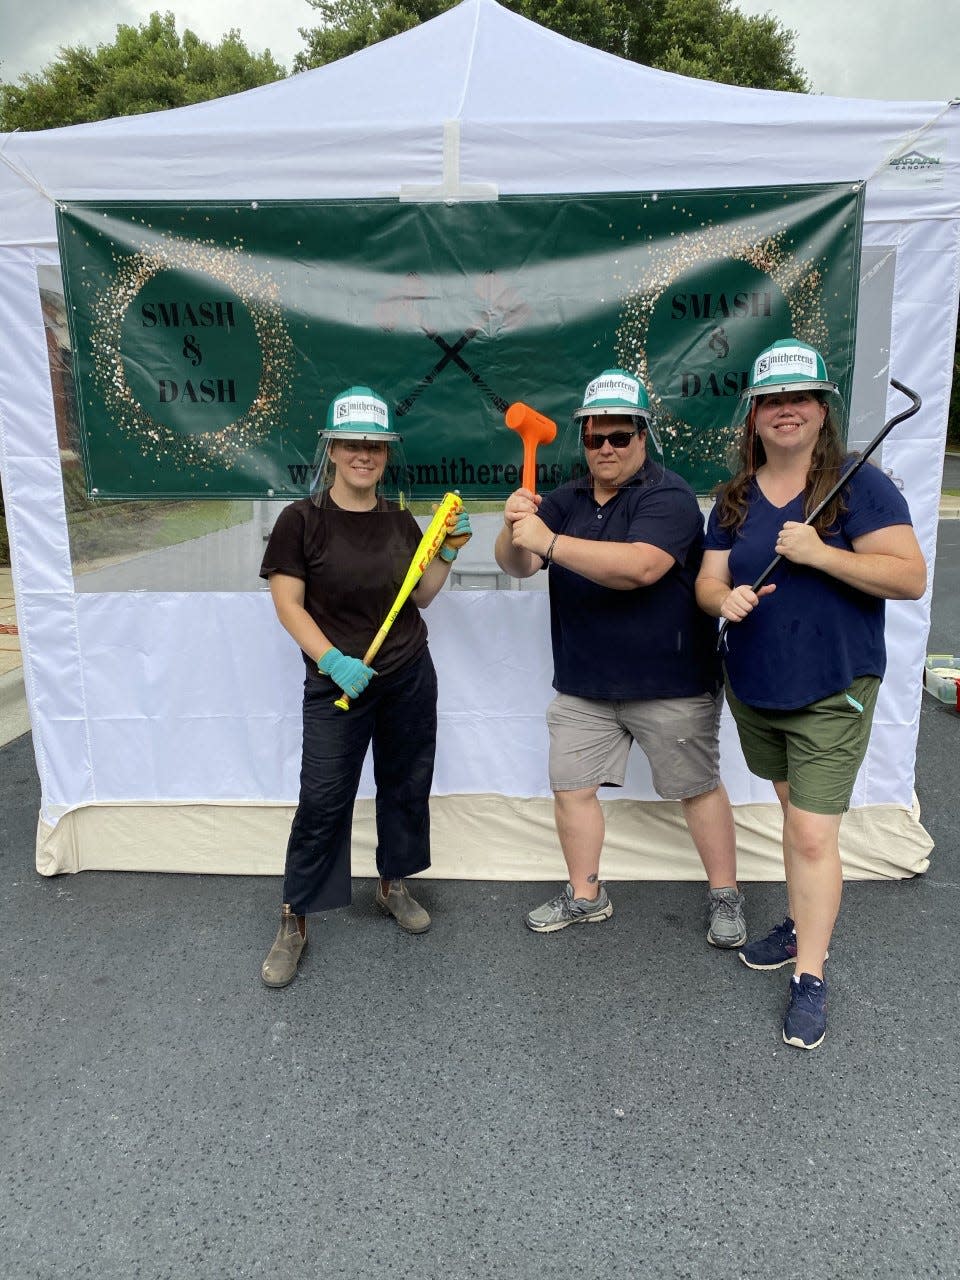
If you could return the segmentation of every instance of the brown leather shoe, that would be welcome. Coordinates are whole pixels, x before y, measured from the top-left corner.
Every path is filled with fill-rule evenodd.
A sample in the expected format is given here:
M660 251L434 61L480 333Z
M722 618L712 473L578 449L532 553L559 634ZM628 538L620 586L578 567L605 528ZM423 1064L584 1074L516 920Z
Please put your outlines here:
M296 915L288 904L283 904L280 926L274 942L261 968L261 976L264 984L272 988L280 988L289 984L296 974L301 955L307 944L305 917Z
M427 911L411 896L404 880L390 880L387 894L382 893L382 883L378 880L375 899L377 907L382 911L393 916L402 929L410 933L417 934L427 931L431 925L431 918Z

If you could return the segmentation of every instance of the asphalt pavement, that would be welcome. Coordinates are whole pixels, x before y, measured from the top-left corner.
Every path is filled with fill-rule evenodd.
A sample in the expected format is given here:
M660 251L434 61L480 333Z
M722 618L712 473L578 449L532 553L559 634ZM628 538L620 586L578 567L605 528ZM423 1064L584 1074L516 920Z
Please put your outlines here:
M960 452L949 452L945 454L942 484L942 489L955 492L960 491Z
M784 1047L779 1034L787 976L754 972L705 944L701 885L651 882L613 885L614 917L600 927L533 936L520 917L555 886L425 881L421 896L435 918L429 934L409 938L373 909L371 881L356 881L354 906L328 914L314 929L297 980L282 992L263 989L257 971L276 928L277 879L95 872L44 880L32 868L38 785L28 735L0 749L2 1004L0 1011L0 1275L11 1280L166 1280L294 1276L360 1278L742 1280L784 1273L812 1279L960 1277L960 1058L954 1037L957 1006L954 949L960 888L957 791L960 715L924 694L916 764L923 822L936 842L928 874L910 881L849 883L829 962L830 1024L824 1046L808 1054ZM941 521L930 650L960 648L960 521ZM782 885L746 885L752 933L783 917Z

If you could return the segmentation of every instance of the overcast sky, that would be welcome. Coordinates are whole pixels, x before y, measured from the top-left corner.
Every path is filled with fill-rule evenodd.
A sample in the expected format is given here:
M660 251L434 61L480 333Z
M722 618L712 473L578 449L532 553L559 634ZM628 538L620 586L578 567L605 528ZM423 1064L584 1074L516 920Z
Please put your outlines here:
M737 7L746 14L770 13L796 32L796 55L816 91L839 96L943 101L960 96L960 0L739 0ZM238 28L248 47L257 53L267 48L289 72L294 56L304 45L297 28L316 25L316 11L304 0L195 0L191 5L169 0L0 0L0 81L11 82L24 72L38 72L55 57L60 46L112 44L118 22L140 25L152 10L173 11L179 32L189 26L200 38L215 42L231 27Z

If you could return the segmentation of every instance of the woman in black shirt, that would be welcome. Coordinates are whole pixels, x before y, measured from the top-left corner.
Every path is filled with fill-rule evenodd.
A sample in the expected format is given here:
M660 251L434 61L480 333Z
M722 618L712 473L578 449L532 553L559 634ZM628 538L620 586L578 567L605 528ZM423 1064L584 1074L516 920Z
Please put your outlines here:
M397 617L370 668L360 659L391 607L422 535L401 491L407 476L387 403L368 387L352 387L334 399L321 438L311 495L284 508L269 539L260 572L268 581L279 621L300 646L306 664L300 796L287 847L280 929L260 972L265 985L282 988L294 978L306 941L306 914L349 904L352 814L366 752L371 743L376 788L378 907L410 933L423 933L432 923L426 910L412 898L404 879L429 867L429 798L435 756L437 684L421 613L443 586L458 550L470 536L469 520L463 512ZM333 705L342 692L352 700L349 712Z

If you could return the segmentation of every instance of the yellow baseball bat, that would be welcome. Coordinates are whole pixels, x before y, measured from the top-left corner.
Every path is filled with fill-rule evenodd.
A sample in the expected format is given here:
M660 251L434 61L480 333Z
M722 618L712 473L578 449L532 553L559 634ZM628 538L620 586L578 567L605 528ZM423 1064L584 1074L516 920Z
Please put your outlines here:
M369 666L379 650L400 610L416 586L428 566L437 554L449 531L448 526L464 507L459 494L449 491L444 496L426 529L417 548L398 593L385 619L363 657L363 664ZM343 710L349 710L351 700L344 694L336 700L334 705Z

